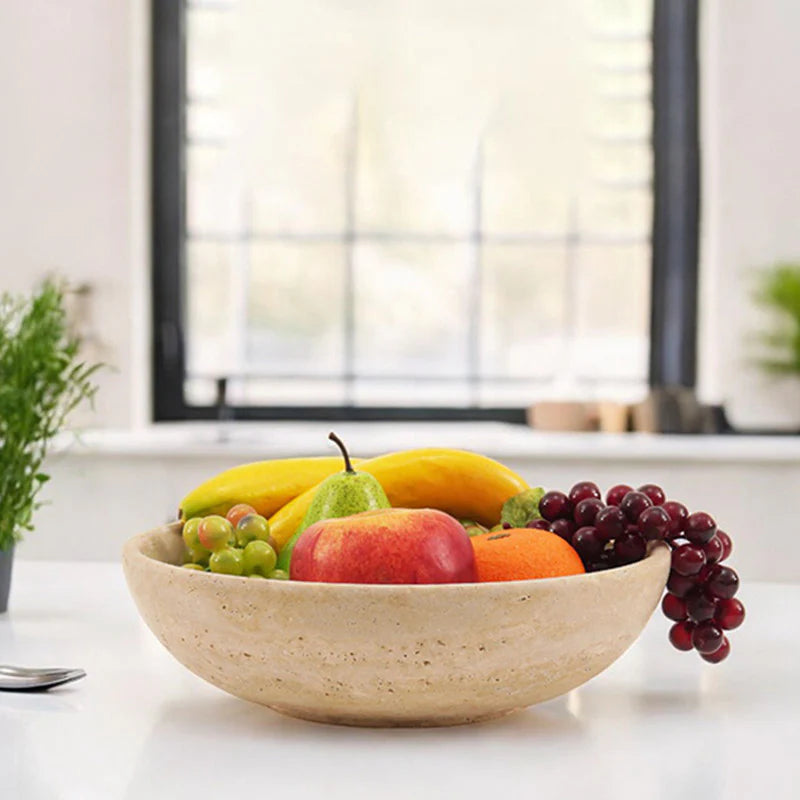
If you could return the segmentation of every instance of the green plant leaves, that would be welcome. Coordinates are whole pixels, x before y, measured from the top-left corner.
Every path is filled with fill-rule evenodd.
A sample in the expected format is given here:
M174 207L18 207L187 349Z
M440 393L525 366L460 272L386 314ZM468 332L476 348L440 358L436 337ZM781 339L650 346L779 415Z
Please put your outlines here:
M50 477L40 470L50 441L61 430L70 412L83 400L92 398L97 390L90 379L100 365L88 365L77 358L81 343L68 333L64 302L64 290L62 284L49 280L31 297L3 294L0 298L0 550L6 549L21 537L22 530L31 530L33 513L39 506L36 495Z
M507 523L513 528L524 527L529 521L541 518L539 511L539 502L546 491L540 487L533 487L507 499L502 508L501 517L501 523Z
M795 322L800 322L800 264L782 263L762 272L756 290L756 299L763 306L784 312Z
M766 372L777 375L800 375L800 264L790 263L782 263L761 271L758 275L754 298L759 305L776 313L773 331L758 332L755 339L760 346L761 352L756 361Z

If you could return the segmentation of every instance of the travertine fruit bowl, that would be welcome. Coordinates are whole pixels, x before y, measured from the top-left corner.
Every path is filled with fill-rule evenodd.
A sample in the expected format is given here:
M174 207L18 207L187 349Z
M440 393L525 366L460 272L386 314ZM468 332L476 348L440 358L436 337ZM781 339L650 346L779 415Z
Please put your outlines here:
M227 692L292 716L316 721L365 726L428 726L460 724L493 718L563 694L586 682L616 660L637 638L660 599L669 572L669 549L660 545L637 564L602 572L562 578L495 583L410 586L331 584L257 580L179 569L183 546L177 524L136 536L126 544L123 559L128 586L146 623L173 656L195 674Z

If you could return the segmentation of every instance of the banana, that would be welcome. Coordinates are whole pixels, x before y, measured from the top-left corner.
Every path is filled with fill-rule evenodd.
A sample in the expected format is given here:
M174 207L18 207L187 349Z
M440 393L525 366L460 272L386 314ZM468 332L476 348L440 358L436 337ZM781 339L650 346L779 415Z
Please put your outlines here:
M498 522L503 504L508 498L528 488L528 484L518 475L503 465L487 457L466 451L435 448L427 448L392 453L361 462L358 469L373 475L380 482L393 507L423 508L430 507L444 511L459 519L468 518L489 527ZM270 531L278 546L282 547L294 533L301 521L316 491L315 485L279 509L270 519Z
M341 456L279 459L244 464L222 472L197 487L182 500L179 513L181 519L212 514L225 514L236 503L246 503L254 507L259 514L269 517L296 497L335 472L344 469ZM353 463L359 463L359 459L352 459Z

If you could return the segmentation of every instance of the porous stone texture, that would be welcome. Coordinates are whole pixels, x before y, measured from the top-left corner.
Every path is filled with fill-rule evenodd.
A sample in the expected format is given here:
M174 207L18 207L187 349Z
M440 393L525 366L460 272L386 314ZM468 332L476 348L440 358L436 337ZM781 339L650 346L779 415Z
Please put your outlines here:
M183 547L178 525L159 528L131 539L124 548L123 565L130 590L145 622L173 656L195 674L227 692L295 717L324 722L368 726L450 726L493 718L556 697L586 682L616 660L637 638L659 601L669 572L669 550L661 544L638 564L597 573L550 579L476 584L386 586L255 580L180 569Z

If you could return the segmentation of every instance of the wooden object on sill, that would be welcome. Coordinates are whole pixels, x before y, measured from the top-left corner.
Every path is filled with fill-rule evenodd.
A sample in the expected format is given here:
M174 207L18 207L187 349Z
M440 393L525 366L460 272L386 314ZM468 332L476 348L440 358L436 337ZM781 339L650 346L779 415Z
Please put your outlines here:
M528 425L537 430L550 431L577 432L594 431L598 429L598 420L596 407L592 404L562 401L547 401L535 404L527 409L526 416Z
M632 426L634 431L644 433L657 433L657 414L652 396L648 396L647 398L633 407L631 416L632 420Z
M599 430L605 433L622 433L630 431L631 422L631 407L625 404L607 402L597 403L597 415Z

